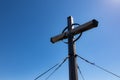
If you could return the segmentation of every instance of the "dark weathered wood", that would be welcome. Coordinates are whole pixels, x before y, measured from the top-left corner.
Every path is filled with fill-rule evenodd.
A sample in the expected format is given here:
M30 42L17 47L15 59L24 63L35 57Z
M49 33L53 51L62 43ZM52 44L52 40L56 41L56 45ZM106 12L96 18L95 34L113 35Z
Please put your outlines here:
M76 59L75 55L76 55L75 47L75 43L73 43L74 35L70 34L68 34L68 49L69 63L69 80L78 80L78 76L77 67ZM73 28L72 23L73 25L73 20L72 16L70 16L67 18L68 22L68 32L71 33Z
M95 27L97 27L98 23L98 21L94 19L90 21L75 28L71 30L71 34L75 35L80 33L86 31ZM67 31L63 33L62 33L51 38L51 42L54 43L61 40L68 38L68 36L69 32Z
M72 16L69 16L67 19L68 27L68 31L67 31L63 33L58 35L51 38L51 42L54 43L61 40L69 38L68 39L68 49L69 63L69 80L78 80L77 63L76 58L75 44L74 39L74 37L75 35L88 30L92 28L97 27L98 23L98 21L94 19L93 20L86 23L75 28L73 26L73 20Z

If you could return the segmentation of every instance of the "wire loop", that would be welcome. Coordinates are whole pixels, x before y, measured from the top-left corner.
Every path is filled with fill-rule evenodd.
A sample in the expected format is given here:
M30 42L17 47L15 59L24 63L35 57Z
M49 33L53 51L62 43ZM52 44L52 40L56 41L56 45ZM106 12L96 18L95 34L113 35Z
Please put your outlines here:
M77 41L82 35L82 31L77 38L73 40L73 43ZM64 28L62 32L63 34L68 28L68 26ZM72 26L75 25L81 25L77 23L73 23L75 24L72 24ZM69 43L62 40L65 44L67 44Z

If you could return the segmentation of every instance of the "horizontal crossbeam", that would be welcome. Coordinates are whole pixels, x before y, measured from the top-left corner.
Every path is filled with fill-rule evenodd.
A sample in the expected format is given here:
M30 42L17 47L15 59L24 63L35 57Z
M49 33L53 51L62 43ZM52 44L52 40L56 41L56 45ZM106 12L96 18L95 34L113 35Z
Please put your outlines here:
M64 39L68 38L68 34L70 34L75 35L88 30L98 26L98 21L94 19L90 21L77 27L72 30L71 31L71 32L66 31L66 32L60 34L53 37L51 37L51 42L54 43Z

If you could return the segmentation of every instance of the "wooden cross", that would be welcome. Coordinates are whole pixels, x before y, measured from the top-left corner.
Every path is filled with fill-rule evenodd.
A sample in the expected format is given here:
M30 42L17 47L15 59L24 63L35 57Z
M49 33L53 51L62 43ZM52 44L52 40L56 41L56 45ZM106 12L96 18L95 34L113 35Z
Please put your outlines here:
M51 42L54 43L64 39L67 39L68 37L68 50L69 64L69 80L78 80L77 65L76 58L75 45L74 40L74 36L78 34L93 28L98 26L98 21L94 19L84 24L78 26L74 28L73 27L73 23L74 25L72 16L70 16L67 18L67 22L68 26L67 24L68 31L65 32L60 34L53 37L51 37Z

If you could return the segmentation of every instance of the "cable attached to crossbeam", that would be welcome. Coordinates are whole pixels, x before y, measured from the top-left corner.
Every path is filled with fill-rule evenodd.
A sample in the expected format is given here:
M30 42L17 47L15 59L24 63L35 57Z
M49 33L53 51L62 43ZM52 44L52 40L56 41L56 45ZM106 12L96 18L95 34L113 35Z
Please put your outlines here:
M85 80L85 79L81 71L79 66L77 64L77 67L82 79Z
M67 56L61 63L62 64L59 64L57 68L44 80L48 80L49 78L50 77L57 71L68 58Z
M117 77L120 78L120 76L108 70L103 68L103 67L96 65L96 64L89 61L82 57L78 55L77 55L79 58L92 65L104 71Z

